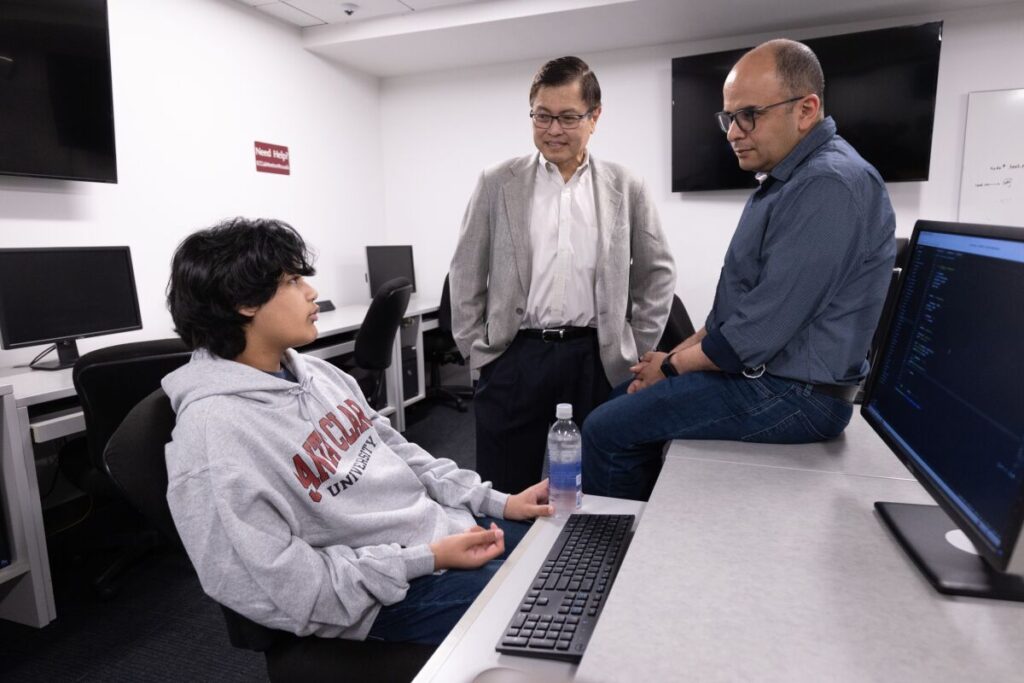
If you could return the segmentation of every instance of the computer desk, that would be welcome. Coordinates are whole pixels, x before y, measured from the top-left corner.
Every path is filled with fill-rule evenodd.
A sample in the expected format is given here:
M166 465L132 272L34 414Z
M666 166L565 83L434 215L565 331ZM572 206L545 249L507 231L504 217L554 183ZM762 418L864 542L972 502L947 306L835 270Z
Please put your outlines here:
M41 371L18 367L0 369L0 477L0 502L3 506L15 558L11 566L0 570L0 617L36 627L44 626L57 617L50 575L38 482L35 467L33 445L84 432L85 425L81 410L74 401L75 392L71 370ZM437 301L413 295L406 310L406 320L395 339L392 364L385 373L389 408L382 411L400 432L405 428L405 407L425 397L423 353L417 353L418 394L406 397L403 390L402 347L412 345L421 350L423 332L437 327ZM368 309L368 304L347 305L319 315L318 325L318 341L301 351L322 358L335 357L353 351L355 337Z
M605 683L685 681L1020 681L1024 675L1024 604L945 596L933 591L872 510L876 499L927 504L929 497L857 413L843 437L829 443L794 446L776 446L710 441L673 442L586 653L579 667L494 654L493 647L551 543L546 537L504 577L499 573L474 607L421 672L418 682L470 683L485 669L500 667L529 672L522 681ZM502 603L494 616L486 619L490 602Z

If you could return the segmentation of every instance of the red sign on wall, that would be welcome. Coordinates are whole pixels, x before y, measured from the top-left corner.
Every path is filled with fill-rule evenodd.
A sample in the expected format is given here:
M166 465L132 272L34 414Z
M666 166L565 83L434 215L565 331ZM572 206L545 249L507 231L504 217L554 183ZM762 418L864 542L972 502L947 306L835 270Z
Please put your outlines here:
M256 171L259 172L290 175L290 156L288 147L256 141L254 142L255 154Z

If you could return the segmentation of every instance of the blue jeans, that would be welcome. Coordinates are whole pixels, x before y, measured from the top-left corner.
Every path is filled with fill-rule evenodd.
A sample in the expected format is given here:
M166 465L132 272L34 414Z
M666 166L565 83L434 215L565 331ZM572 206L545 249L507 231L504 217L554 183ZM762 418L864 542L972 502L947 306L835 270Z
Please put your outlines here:
M433 574L413 579L405 598L400 602L381 608L366 639L394 642L413 642L437 645L443 640L494 575L530 528L529 523L483 517L476 520L479 525L488 529L492 521L505 531L505 550L502 555L479 568L470 570L450 569L441 574Z
M663 380L630 396L624 393L628 383L616 388L610 400L592 412L583 428L583 491L595 495L647 500L661 468L664 443L673 439L702 439L735 440L762 443L806 443L826 440L839 435L849 422L853 408L847 401L811 392L811 385L766 375L756 379L722 372L693 372Z

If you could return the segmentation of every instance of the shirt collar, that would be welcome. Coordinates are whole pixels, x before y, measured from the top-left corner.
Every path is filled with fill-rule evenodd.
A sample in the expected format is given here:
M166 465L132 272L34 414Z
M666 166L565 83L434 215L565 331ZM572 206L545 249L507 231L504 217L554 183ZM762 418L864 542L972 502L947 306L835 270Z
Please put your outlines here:
M819 147L832 139L836 133L836 125L833 119L829 116L815 126L804 139L800 141L788 155L767 174L780 181L787 181L799 165Z
M554 178L557 176L558 182L563 183L559 169L556 165L546 160L541 153L537 152L537 156L539 168L543 169L547 173L548 177ZM585 155L583 161L574 173L569 182L583 175L583 173L590 169L590 159L589 150L584 150Z

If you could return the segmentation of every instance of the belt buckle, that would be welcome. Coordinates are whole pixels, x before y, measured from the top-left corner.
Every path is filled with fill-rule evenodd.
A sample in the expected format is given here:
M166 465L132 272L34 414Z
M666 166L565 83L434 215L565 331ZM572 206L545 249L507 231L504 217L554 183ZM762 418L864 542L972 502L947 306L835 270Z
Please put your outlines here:
M541 330L541 335L542 341L546 342L559 341L563 339L565 331L563 328L549 328Z
M745 368L742 372L743 376L748 379L756 379L761 377L765 372L765 363L753 368Z

